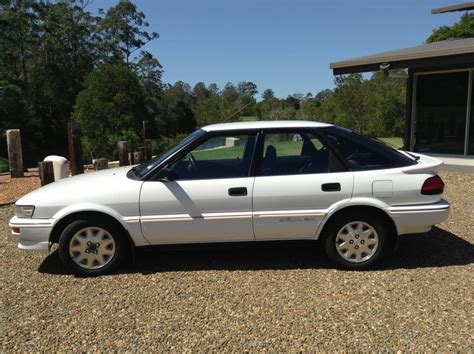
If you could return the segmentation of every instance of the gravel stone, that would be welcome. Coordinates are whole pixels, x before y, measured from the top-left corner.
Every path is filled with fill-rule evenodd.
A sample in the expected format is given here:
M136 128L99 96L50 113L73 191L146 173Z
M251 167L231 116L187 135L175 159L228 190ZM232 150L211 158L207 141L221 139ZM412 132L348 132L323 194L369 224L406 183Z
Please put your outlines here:
M443 172L442 176L446 183L446 196L452 204L452 214L448 221L426 234L400 236L397 254L377 270L354 272L335 270L326 260L318 243L298 242L271 243L245 246L230 245L162 247L138 251L136 263L122 266L117 274L93 278L81 278L65 273L56 251L48 254L22 252L16 248L17 240L9 233L8 222L14 211L13 206L0 207L1 268L0 339L2 352L17 351L103 351L107 350L225 351L378 350L457 351L474 352L474 174Z

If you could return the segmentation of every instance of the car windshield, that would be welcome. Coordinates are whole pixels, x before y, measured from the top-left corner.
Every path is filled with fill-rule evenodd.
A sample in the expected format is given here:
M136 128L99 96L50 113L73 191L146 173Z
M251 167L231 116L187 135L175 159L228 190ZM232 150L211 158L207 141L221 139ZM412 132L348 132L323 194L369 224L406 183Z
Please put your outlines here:
M196 139L207 133L203 130L197 130L185 138L176 145L169 150L159 155L151 160L139 165L134 168L135 176L138 177L142 177L157 166L171 155L173 154Z

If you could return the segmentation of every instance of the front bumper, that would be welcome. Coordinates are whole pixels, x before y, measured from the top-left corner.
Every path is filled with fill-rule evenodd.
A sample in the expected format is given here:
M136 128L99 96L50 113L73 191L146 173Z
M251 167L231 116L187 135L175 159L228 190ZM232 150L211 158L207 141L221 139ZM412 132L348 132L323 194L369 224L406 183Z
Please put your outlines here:
M427 232L431 230L432 226L443 222L449 218L450 206L449 202L444 199L442 199L435 203L431 204L400 206L395 206L388 208L388 212L392 218L396 226L399 235L406 234Z
M50 245L50 235L53 228L54 219L39 219L19 218L14 216L9 223L13 235L19 237L18 248L27 251L49 251Z

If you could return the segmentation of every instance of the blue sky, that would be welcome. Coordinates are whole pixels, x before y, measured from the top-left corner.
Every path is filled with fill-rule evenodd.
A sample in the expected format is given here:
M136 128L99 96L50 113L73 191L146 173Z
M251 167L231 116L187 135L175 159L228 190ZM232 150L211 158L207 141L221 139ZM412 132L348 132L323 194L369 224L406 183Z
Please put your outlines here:
M416 45L423 43L435 27L452 24L458 20L463 13L431 14L431 9L463 2L459 0L399 0L395 1L381 0L251 0L133 0L139 9L144 12L150 25L149 30L158 32L161 37L144 48L156 56L164 67L164 81L170 83L182 80L193 85L197 82L216 83L222 88L227 82L252 81L256 83L260 92L271 87L279 98L295 93L316 93L323 89L333 87L333 76L329 66L330 62ZM96 0L87 8L94 13L99 8L107 9L119 0Z

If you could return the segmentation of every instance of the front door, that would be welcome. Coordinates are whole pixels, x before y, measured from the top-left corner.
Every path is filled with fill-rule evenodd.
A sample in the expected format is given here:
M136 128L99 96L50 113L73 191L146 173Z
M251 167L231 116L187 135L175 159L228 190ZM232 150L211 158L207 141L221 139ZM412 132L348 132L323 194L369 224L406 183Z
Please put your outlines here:
M280 130L265 133L263 137L264 141L260 153L262 157L259 170L255 179L253 201L254 232L256 240L285 239L298 239L313 238L321 221L326 215L328 209L338 201L349 200L352 194L353 182L353 172L346 172L344 167L336 157L311 130Z
M254 240L252 220L252 201L254 178L249 176L250 166L256 139L254 133L230 133L218 135L214 134L180 160L167 167L177 176L173 181L156 180L143 182L140 199L141 221L143 234L151 244L233 241L243 241Z

